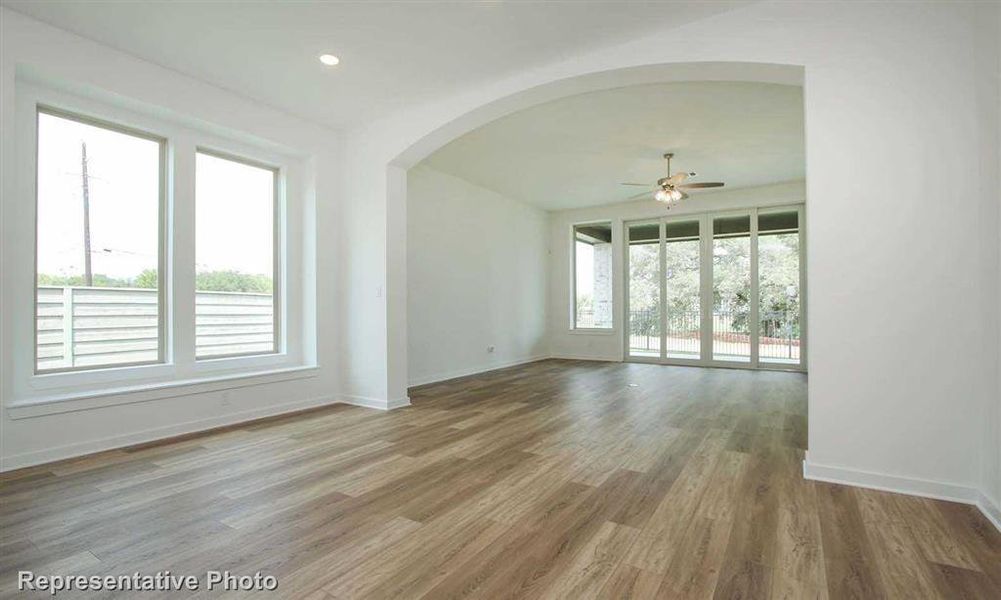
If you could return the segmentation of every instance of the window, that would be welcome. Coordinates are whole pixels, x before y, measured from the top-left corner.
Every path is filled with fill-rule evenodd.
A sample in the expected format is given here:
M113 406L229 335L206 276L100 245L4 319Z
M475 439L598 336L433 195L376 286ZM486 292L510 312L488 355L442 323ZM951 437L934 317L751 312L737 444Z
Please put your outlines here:
M5 405L19 416L56 413L133 402L132 389L152 400L239 384L238 380L275 381L316 376L316 336L314 207L308 200L314 168L307 157L283 146L243 141L176 119L163 119L138 106L130 107L20 81L13 106L17 147L32 149L9 158L18 175L6 184L16 198L1 240L5 255L20 257L1 268L11 326L2 330L3 344L17 350L10 358L10 401Z
M610 329L612 325L612 256L611 223L574 225L574 304L573 308L574 326L578 329Z
M669 221L665 225L665 289L666 309L665 348L666 356L672 358L698 358L701 350L700 263L700 224L698 220Z
M35 369L37 373L118 365L163 362L165 349L163 278L163 140L146 134L42 108L37 111Z
M278 174L276 169L205 151L198 151L196 166L196 359L277 352L278 337L276 310L278 304L277 249L276 189Z
M630 225L627 229L628 243L628 291L628 302L629 352L631 356L644 357L661 357L660 292L661 287L660 270L661 266L660 223L638 223Z

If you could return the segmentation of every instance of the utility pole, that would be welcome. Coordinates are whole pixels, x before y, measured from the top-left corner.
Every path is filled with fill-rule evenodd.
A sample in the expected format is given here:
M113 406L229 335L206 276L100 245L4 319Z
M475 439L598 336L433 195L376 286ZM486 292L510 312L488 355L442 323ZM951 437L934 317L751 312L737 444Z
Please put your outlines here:
M93 284L91 258L90 220L89 209L89 184L87 151L86 142L82 140L81 145L82 180L83 220L84 262L84 285L90 288Z

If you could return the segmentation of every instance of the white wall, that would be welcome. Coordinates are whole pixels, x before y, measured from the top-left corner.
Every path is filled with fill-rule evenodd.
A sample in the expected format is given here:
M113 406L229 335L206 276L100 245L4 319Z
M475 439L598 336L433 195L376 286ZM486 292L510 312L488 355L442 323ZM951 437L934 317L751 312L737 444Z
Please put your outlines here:
M386 299L391 287L394 294L404 293L396 306L405 310L405 252L399 252L399 245L406 243L406 204L398 206L396 215L388 215L385 202L366 203L358 199L385 197L388 187L387 165L373 160L362 135L346 141L344 175L338 195L346 200L338 205L337 228L331 230L340 260L335 286L340 296L335 319L341 326L340 335L334 338L339 378L345 395L360 403L389 406L388 367L388 306ZM388 254L391 245L385 236L389 219L397 219L394 231L398 239L391 242L397 250L391 261ZM388 270L402 260L404 273L389 282ZM400 386L392 396L396 401L406 397L405 386ZM405 173L402 177L405 186Z
M546 328L549 229L547 212L421 164L408 172L407 241L407 302L409 385L418 385L547 357Z
M997 230L981 227L982 208L998 201L979 168L980 152L975 30L995 5L967 3L868 3L768 1L616 46L606 47L407 109L353 133L367 162L379 163L345 200L383 224L372 243L389 250L400 232L390 218L407 194L385 188L386 165L417 160L449 140L488 120L559 94L610 85L617 74L655 71L650 65L681 63L699 80L697 62L738 61L804 66L810 287L810 474L916 492L970 499L984 484L981 458L988 452L982 422L997 393L997 361L994 351L997 328L984 327L983 316L998 307L998 289L979 283L997 277L980 258L982 248L997 247ZM405 336L386 331L392 313L406 313L406 302L392 296L382 315L372 313L371 334L382 334L387 357L406 353ZM371 260L370 271L388 286L405 285L406 274L387 270L398 258L388 254L385 261ZM929 332L928 321L950 306L950 326ZM863 332L845 340L843 331Z
M989 81L993 74L993 89L988 88L985 110L990 115L990 95L993 91L995 111L995 128L994 147L995 166L985 165L984 171L993 176L993 192L988 188L987 193L988 197L993 193L997 226L994 230L998 243L997 266L997 282L994 308L1001 306L1001 5L996 5L994 19L990 19L990 15L984 16L980 39L989 41L985 50L988 54L992 49L995 57L994 61L987 60L984 77ZM994 427L987 439L985 450L991 475L987 478L985 488L996 525L1001 523L1001 313L996 315L998 327L997 345L995 349L997 361L995 395L993 420Z
M696 194L668 211L655 201L641 201L553 212L550 221L551 252L550 257L550 346L553 357L617 361L622 360L624 355L623 314L622 308L625 304L625 288L623 222L634 220L754 207L802 204L805 198L805 184L802 180L766 186ZM578 331L572 330L571 301L572 288L571 279L572 247L570 231L574 223L609 220L612 224L613 274L613 330L606 332Z
M3 468L22 466L339 400L340 386L333 342L340 328L334 318L339 309L333 285L337 272L335 212L340 171L340 141L338 133L287 115L212 86L38 22L6 9L0 9L2 60L0 76L0 124L3 130L2 197L0 204L0 228L3 238L0 276L0 396L5 404L0 420L0 456ZM13 333L24 329L13 321L14 305L32 301L31 254L16 242L32 230L33 199L20 192L20 182L33 175L22 171L18 157L32 150L15 136L15 99L24 80L19 74L52 84L69 93L123 114L133 113L296 157L300 165L301 219L293 228L301 273L294 274L304 284L301 299L293 308L300 318L304 359L317 367L299 374L187 387L167 395L145 391L122 393L76 404L77 411L27 417L7 407L17 400L13 378L15 353L30 351L30 345L14 343ZM87 408L108 402L123 402L114 406Z
M1001 228L1001 41L1001 5L996 5L993 17L988 12L979 21L976 40L978 53L975 58L979 75L978 82L978 118L981 123L980 133L981 139L980 164L985 196L994 196L996 202L983 204L980 223L983 234L980 254L987 272L994 272L994 278L985 277L982 282L985 290L995 289L995 303L984 316L984 327L997 329L995 340L982 351L989 356L993 353L996 363L997 378L993 401L989 402L987 412L983 421L985 439L982 468L986 502L993 506L995 520L1001 524L1001 317L999 308L1001 295L1001 245L997 233ZM996 247L991 246L992 239Z

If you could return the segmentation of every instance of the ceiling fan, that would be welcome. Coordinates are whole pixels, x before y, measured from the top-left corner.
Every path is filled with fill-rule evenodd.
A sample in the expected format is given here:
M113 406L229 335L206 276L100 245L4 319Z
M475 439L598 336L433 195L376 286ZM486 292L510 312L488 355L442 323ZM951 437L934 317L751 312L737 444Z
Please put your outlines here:
M681 200L690 197L684 190L724 187L724 182L707 182L683 183L690 177L696 177L696 172L679 172L672 175L670 164L674 153L664 153L664 157L667 162L667 170L668 176L659 179L654 186L641 183L622 183L621 185L649 187L649 189L626 200L638 199L652 192L654 199L666 204L669 208Z

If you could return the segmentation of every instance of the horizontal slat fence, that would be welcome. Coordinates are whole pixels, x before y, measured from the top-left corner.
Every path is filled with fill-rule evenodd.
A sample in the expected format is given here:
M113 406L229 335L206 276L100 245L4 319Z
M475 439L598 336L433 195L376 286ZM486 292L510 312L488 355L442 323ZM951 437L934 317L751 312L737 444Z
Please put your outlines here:
M204 357L271 352L274 348L273 296L268 294L219 292L197 292L196 297L196 357Z
M156 290L133 288L114 288L39 286L37 292L37 365L39 371L88 366L149 362L157 360L158 336L158 300ZM201 357L270 352L274 349L273 298L268 294L198 291L196 295L196 356Z

